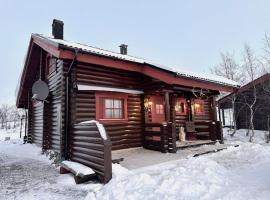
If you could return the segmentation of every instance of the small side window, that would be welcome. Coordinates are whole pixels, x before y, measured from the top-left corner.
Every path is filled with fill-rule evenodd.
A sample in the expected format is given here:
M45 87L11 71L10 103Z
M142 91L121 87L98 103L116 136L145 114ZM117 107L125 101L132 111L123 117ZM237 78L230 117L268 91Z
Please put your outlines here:
M187 104L185 99L178 99L176 100L175 109L176 113L180 115L186 115L187 113Z
M204 114L204 101L202 100L195 100L194 103L194 112L196 115L200 115Z
M164 114L164 108L163 104L156 104L156 114Z
M96 120L97 120L105 122L113 122L126 121L128 120L127 105L127 100L128 96L127 94L111 92L96 92Z

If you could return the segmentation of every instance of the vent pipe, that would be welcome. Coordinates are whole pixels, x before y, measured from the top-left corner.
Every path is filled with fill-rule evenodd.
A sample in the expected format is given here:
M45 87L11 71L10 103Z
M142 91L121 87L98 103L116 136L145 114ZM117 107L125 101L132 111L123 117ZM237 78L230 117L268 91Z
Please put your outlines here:
M128 45L124 44L122 44L118 47L120 47L120 53L124 55L127 55L127 49Z

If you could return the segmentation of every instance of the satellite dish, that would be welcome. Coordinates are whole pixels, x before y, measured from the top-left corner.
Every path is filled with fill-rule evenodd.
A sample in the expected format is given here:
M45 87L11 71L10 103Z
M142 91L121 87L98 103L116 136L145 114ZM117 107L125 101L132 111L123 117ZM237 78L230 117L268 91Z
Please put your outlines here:
M48 97L49 91L48 85L43 81L41 80L36 81L33 85L32 88L32 90L33 98L39 100L43 101Z

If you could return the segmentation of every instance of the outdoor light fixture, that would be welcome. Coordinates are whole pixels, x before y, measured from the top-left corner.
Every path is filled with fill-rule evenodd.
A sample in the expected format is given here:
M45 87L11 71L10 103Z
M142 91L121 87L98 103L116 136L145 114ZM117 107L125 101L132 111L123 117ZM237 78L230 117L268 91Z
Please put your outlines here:
M150 111L152 106L152 102L149 97L148 99L147 97L147 100L146 98L144 103L145 109L146 111Z

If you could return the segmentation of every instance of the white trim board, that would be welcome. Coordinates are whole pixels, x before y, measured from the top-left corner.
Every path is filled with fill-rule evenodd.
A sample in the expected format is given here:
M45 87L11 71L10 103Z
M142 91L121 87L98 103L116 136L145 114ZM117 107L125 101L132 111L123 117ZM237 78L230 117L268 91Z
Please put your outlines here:
M107 87L98 86L86 85L78 84L77 87L79 91L88 91L92 90L97 91L102 91L119 92L131 94L141 94L145 93L141 90L124 89L119 88Z

